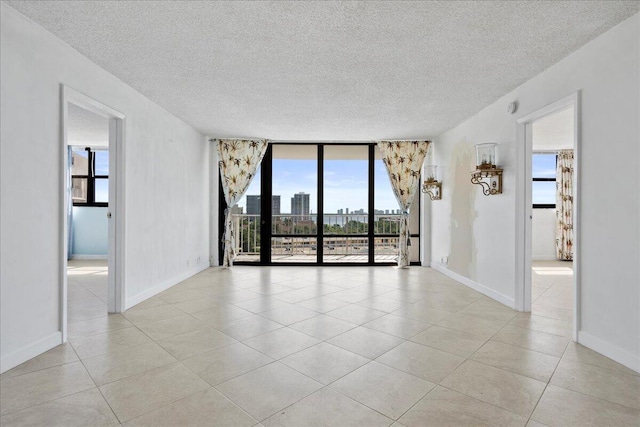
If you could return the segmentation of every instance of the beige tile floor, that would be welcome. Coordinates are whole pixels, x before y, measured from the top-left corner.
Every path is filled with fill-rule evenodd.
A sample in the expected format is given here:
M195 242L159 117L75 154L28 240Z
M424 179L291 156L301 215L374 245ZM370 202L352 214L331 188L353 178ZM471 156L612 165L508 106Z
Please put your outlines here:
M640 426L640 375L592 351L570 342L572 309L571 264L554 262L534 263L533 313L518 313L430 269L415 267L403 271L388 267L327 268L303 267L235 267L231 270L211 268L118 316L106 314L106 269L103 262L73 262L69 270L69 342L3 374L0 378L1 426L15 425L236 426L463 426Z

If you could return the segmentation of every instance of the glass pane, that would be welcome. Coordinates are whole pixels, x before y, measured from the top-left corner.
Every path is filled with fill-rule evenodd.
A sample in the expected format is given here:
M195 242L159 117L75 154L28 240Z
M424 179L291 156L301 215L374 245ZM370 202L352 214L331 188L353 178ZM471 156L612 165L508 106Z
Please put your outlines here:
M556 182L552 181L533 181L532 184L532 200L533 204L556 204Z
M271 243L271 261L274 263L288 263L292 262L301 263L317 263L317 239L314 237L273 237Z
M260 224L261 202L261 166L259 166L245 194L236 205L231 208L231 212L236 239L236 255L233 261L248 262L260 262Z
M272 153L272 191L273 199L277 202L272 204L272 234L281 235L317 235L317 145L300 145L274 145ZM273 209L277 204L280 209Z
M108 203L109 189L109 178L105 179L95 179L95 203Z
M535 178L556 178L556 154L552 153L551 154L545 153L534 153L532 159L532 176Z
M86 178L72 178L72 197L73 203L87 203L87 189L88 187Z
M375 262L387 263L391 262L392 263L397 261L398 249L398 242L399 238L396 236L392 236L388 237L376 237L374 250Z
M399 231L399 220L401 212L399 208L398 203L393 192L390 180L385 166L381 158L380 151L376 148L376 154L374 168L374 176L375 190L374 199L375 215L374 234L397 234Z
M109 176L109 151L105 150L94 151L95 161L95 175L104 175Z
M88 175L88 161L89 155L87 151L83 148L78 147L74 147L72 150L72 175Z
M367 263L369 247L367 237L356 237L334 236L332 237L324 237L323 242L323 261L326 263Z
M252 216L236 213L232 215L234 228L236 239L236 252L235 261L250 262L260 262L260 218L253 215Z
M368 146L361 146L327 145L324 149L324 216L323 220L324 228L324 234L328 235L343 234L366 234L368 230L368 205L369 201L368 180Z
M259 166L254 177L247 190L244 196L243 196L235 207L234 212L240 214L254 218L259 217L261 206L261 167Z

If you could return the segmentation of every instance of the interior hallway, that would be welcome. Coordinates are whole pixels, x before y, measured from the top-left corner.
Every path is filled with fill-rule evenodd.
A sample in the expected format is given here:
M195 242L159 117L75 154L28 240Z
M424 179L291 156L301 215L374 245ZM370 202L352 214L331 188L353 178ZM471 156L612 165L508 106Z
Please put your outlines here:
M534 263L533 314L518 313L430 269L415 267L403 270L386 267L235 267L231 270L211 268L150 299L121 315L106 315L106 267L96 262L71 263L69 273L69 342L1 375L2 425L199 425L264 426L339 425L383 426L454 425L575 426L596 425L636 426L640 424L640 375L584 347L571 343L570 278L566 263Z

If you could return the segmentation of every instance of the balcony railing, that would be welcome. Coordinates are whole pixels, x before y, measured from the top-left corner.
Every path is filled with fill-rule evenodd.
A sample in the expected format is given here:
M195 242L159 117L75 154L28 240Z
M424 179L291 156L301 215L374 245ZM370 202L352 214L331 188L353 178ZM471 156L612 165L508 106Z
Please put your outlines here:
M369 216L365 214L324 214L323 219L323 257L325 262L367 262L369 241L367 237ZM271 253L272 261L295 262L314 262L317 256L317 242L316 238L318 223L316 214L304 215L282 214L272 216L272 226ZM236 239L236 261L259 261L261 242L260 234L261 228L260 215L233 214L232 218ZM392 214L375 214L374 219L374 253L376 262L392 262L396 259L400 215Z

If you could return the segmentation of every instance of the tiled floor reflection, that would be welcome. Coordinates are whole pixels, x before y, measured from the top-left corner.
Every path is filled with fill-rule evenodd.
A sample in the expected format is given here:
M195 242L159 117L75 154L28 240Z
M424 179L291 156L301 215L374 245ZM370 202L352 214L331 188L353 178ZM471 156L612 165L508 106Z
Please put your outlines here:
M430 269L417 267L401 270L389 267L241 267L208 269L120 315L106 315L106 268L98 262L81 262L69 269L69 342L1 375L1 425L246 426L502 426L640 426L640 375L584 347L570 343L572 314L571 263L534 263L533 314L518 313Z

